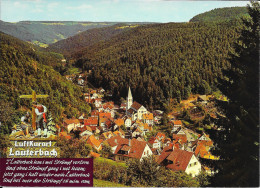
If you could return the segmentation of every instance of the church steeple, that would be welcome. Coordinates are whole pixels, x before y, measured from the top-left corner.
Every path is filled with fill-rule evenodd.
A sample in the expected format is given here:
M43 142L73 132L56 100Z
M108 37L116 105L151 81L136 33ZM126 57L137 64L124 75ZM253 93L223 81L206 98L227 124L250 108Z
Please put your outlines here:
M126 110L130 109L131 105L132 107L133 101L133 97L132 96L130 86L129 89L127 99L127 106Z

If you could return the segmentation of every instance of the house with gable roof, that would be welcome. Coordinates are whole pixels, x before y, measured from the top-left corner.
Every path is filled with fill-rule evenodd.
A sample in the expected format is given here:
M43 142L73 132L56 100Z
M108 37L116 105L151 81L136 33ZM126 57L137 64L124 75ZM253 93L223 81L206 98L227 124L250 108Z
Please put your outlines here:
M130 118L126 118L124 123L127 129L129 130L132 124L132 122Z
M148 114L143 114L143 118L142 118L144 122L145 123L146 123L151 126L153 126L154 122L154 118L152 113L146 113Z
M100 141L96 139L94 135L90 135L92 136L88 136L90 137L88 138L86 143L89 144L98 151L100 151L102 148L102 144L101 146L102 141L101 143Z
M79 128L80 134L81 137L87 135L92 135L93 133L92 134L92 130L89 126L85 126L81 128Z
M103 140L106 140L114 136L112 132L110 131L106 132L105 132L101 134L99 138Z
M157 161L159 165L163 166L174 171L183 171L189 174L193 177L194 177L200 173L201 169L201 164L194 154L191 152L183 150L174 147L168 146L170 147L165 147L158 159Z
M177 133L172 135L173 140L176 141L182 145L184 147L182 147L183 149L187 147L188 143L187 137L186 134L183 129L180 129Z
M115 154L115 151L118 145L128 144L129 142L129 140L121 137L122 136L115 136L113 137L112 137L108 139L105 141L103 142L106 143L111 147L111 149L113 154Z
M114 126L114 130L115 130L119 129L123 124L124 126L124 120L120 118L119 118L114 121L115 125Z
M182 121L180 120L174 120L172 121L173 125L172 132L176 132L177 131L181 128L182 128Z
M161 147L161 142L155 137L151 137L148 142L150 145L151 143L151 147L155 149L160 149Z
M131 139L133 140L129 140L128 143L119 144L116 149L115 152L115 159L116 161L121 160L125 161L131 159L137 159L141 160L145 157L148 157L152 155L153 154L152 151L148 145L145 141L139 141L136 139Z
M66 126L68 133L72 130L78 127L81 127L80 122L78 119L67 119L65 120L64 120L63 124L65 128Z

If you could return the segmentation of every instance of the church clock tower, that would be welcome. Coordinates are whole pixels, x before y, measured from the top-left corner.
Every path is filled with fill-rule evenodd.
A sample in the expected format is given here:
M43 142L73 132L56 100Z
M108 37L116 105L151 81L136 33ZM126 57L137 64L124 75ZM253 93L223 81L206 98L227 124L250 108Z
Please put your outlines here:
M129 89L127 99L127 105L126 110L130 109L131 105L132 107L133 102L133 98L131 93L130 86Z

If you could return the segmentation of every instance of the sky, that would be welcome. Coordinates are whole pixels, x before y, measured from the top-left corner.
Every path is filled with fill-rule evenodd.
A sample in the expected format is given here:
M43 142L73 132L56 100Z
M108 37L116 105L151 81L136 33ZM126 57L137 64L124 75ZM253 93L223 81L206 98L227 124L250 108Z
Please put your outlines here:
M28 20L33 21L85 21L102 22L106 21L115 22L160 22L164 23L171 22L188 22L193 16L216 8L240 6L246 6L250 1L197 1L195 0L191 1L183 0L185 1L167 0L0 0L0 6L1 10L0 15L0 20L8 22L15 22Z

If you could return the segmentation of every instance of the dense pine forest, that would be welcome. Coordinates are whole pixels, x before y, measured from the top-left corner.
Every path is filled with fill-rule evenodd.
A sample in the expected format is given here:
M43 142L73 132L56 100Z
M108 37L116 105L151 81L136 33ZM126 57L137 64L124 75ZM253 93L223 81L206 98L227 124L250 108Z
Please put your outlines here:
M69 117L78 116L80 112L89 112L90 108L85 102L83 104L82 89L68 81L57 72L50 66L47 65L61 63L61 59L58 59L59 55L55 55L37 51L34 46L19 40L3 33L0 33L1 48L0 49L1 58L0 71L0 87L1 113L7 111L9 119L1 115L1 122L4 122L5 127L1 126L1 132L7 133L10 131L10 127L15 121L18 118L27 110L31 109L31 101L28 99L20 99L19 96L23 94L28 95L32 93L32 90L35 90L37 94L47 94L50 96L46 99L39 99L39 102L45 105L53 115L57 122L66 115Z
M240 36L237 32L239 21L232 21L223 23L179 23L155 24L137 27L113 37L109 40L100 42L73 54L72 58L77 59L75 65L80 67L84 70L92 69L93 70L89 80L97 87L101 86L108 90L112 91L114 97L119 98L126 95L127 88L130 86L137 101L141 101L146 105L152 107L162 107L170 98L185 99L192 93L209 94L212 90L216 90L218 85L218 79L223 76L222 71L229 68L230 64L227 59L233 48L232 43Z

